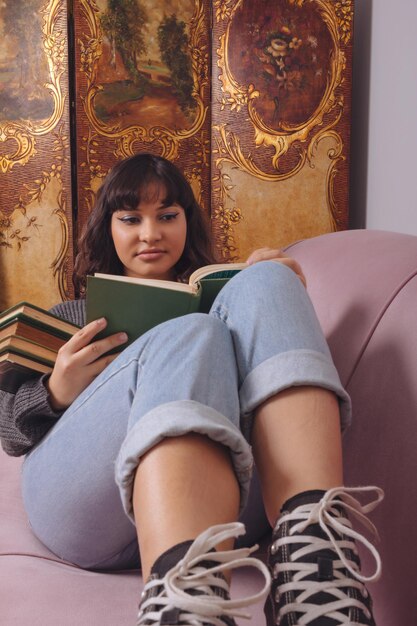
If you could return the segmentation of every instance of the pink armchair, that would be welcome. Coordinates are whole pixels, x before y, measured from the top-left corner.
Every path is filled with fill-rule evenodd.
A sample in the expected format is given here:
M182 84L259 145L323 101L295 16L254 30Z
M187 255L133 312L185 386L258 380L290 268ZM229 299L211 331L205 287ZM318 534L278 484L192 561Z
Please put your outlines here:
M384 565L382 579L371 587L378 626L411 626L417 623L417 605L415 598L417 551L417 347L417 236L365 230L335 233L296 243L289 248L290 253L301 262L306 275L309 290L344 384L352 396L354 409L354 423L344 438L346 485L376 484L384 488L387 497L372 516L381 535L380 550ZM22 507L19 485L20 459L10 458L0 452L0 622L6 626L131 626L134 622L142 581L138 572L104 573L87 572L61 561L41 545L32 535ZM239 572L233 580L233 595L244 595L257 584L249 572ZM246 516L250 531L266 526L262 512L256 514L254 501L260 498L256 490ZM252 610L254 626L264 626L262 607L258 606ZM373 567L367 555L363 555L365 572Z

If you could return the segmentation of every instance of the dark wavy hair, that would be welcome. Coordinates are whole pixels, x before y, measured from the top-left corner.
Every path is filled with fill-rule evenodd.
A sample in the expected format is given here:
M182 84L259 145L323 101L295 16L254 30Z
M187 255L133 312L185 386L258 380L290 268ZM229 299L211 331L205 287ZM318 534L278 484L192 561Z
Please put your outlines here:
M146 153L140 153L117 163L110 172L98 192L95 205L88 219L79 243L78 253L75 262L73 280L77 295L85 296L86 277L97 272L120 275L125 271L116 253L111 234L111 219L114 212L120 210L135 210L143 199L149 199L149 192L163 189L165 194L164 201L167 205L176 203L184 209L187 223L187 233L184 251L180 259L174 268L177 280L185 282L194 270L204 265L216 262L210 232L209 223L197 201L190 185L184 176L176 166L165 158Z

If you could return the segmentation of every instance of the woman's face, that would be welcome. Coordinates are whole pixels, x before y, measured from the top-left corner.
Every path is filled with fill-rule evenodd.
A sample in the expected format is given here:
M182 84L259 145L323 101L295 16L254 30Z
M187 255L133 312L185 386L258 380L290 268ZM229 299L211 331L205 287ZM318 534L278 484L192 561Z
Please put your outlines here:
M131 277L170 280L175 279L174 267L181 257L185 246L187 231L187 223L184 209L177 204L166 206L164 188L154 193L148 193L149 199L143 199L135 210L119 210L113 213L111 221L111 233L116 252L124 268L124 274Z

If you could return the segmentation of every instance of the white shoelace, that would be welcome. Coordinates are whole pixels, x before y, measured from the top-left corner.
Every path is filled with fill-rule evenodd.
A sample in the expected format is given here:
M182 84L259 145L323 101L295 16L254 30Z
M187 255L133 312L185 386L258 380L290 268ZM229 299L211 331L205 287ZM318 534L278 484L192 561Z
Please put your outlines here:
M280 612L281 617L288 613L295 612L303 614L297 622L300 626L309 624L320 616L324 616L337 620L340 625L353 623L341 610L348 607L355 607L363 612L369 620L369 611L364 603L348 595L346 588L357 588L365 599L368 594L363 583L377 580L381 572L381 561L378 551L364 536L354 530L346 515L347 511L378 537L375 526L369 521L365 514L373 510L383 498L383 490L377 487L367 487L349 488L341 487L328 490L318 503L299 506L292 512L281 516L277 526L290 522L299 522L292 526L289 535L274 541L273 552L284 546L294 544L307 544L292 553L290 563L277 563L275 567L281 572L287 571L291 573L292 581L279 586L279 596L289 591L298 592L297 601L283 606ZM324 582L304 579L317 571L317 563L302 562L303 557L322 550L331 550L337 553L339 560L333 561L333 570L334 580ZM371 551L376 563L375 572L368 576L361 575L357 564L346 557L342 549L350 550L357 555L355 541L361 543ZM322 590L334 597L334 601L319 605L309 602L310 597ZM322 539L314 536L300 535L311 524L318 524L329 539ZM376 492L376 499L365 505L356 500L351 493ZM337 539L332 531L342 534L343 540ZM353 578L347 578L342 569L348 570Z
M159 624L164 610L175 607L181 611L181 623L190 626L201 626L204 622L217 626L225 626L225 622L219 616L250 619L250 614L239 610L266 598L270 588L270 575L267 566L260 560L249 556L258 546L227 551L210 551L218 544L228 539L245 534L245 526L237 522L210 527L196 538L183 558L161 579L154 579L147 582L144 589L143 596L150 588L161 586L162 590L158 595L147 599L141 605L137 626L147 623ZM228 592L228 584L223 578L214 575L235 569L243 566L251 566L261 571L265 579L265 585L258 593L238 600L224 599L214 594L212 587L221 588ZM210 561L218 564L208 568L200 565L204 561ZM187 590L198 589L200 595L191 595ZM148 606L155 606L154 610L145 613Z

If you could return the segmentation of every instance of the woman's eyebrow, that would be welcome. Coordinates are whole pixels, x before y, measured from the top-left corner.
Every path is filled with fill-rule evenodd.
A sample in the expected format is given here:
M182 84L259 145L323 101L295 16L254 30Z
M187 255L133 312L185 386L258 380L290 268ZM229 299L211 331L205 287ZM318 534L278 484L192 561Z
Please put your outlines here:
M162 210L167 208L170 207L178 206L178 203L175 201L166 200L162 202L161 203L159 207L157 207L157 210Z

